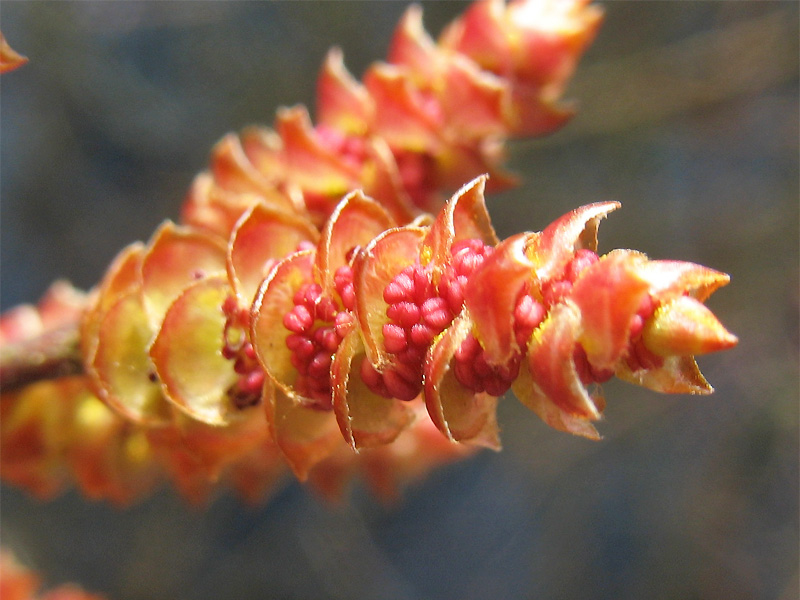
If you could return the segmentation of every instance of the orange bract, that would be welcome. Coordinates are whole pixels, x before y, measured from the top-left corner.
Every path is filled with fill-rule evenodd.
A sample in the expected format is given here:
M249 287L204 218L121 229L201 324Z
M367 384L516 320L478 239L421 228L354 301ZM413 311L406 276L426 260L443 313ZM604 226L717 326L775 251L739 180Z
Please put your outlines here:
M0 32L0 73L8 72L20 67L26 63L28 59L18 53L9 45L4 36Z

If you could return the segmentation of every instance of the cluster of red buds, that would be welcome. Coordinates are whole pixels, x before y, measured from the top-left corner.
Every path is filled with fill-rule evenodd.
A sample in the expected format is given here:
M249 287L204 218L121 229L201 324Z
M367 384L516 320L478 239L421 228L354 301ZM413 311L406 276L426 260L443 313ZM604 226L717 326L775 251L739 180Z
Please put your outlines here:
M610 201L577 208L540 231L498 241L484 203L486 187L512 181L501 169L503 142L511 136L548 134L563 124L570 112L557 104L566 82L600 22L600 11L584 1L478 1L434 42L422 29L420 8L409 8L393 39L388 62L370 67L361 84L345 71L339 51L330 53L320 76L317 126L302 106L279 111L274 129L250 129L224 138L213 150L210 170L198 176L188 193L180 225L165 221L146 244L135 242L119 254L98 286L86 298L61 289L38 308L16 309L0 322L4 341L19 343L79 319L80 374L28 385L2 395L0 475L45 497L72 480L89 496L125 503L149 490L166 474L188 498L202 499L223 480L253 499L263 495L287 463L296 476L333 495L352 474L361 473L381 493L475 447L499 448L496 401L509 390L553 428L592 438L604 404L598 385L613 376L667 393L710 393L692 356L731 347L737 341L702 303L728 276L692 263L653 260L628 249L597 256L597 223L619 205ZM441 194L469 180L445 203Z

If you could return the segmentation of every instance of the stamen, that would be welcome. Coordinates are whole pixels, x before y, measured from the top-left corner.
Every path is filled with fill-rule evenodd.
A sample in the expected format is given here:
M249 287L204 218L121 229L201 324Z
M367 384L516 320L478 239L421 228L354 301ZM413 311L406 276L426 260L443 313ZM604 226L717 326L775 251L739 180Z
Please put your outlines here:
M467 388L477 393L482 392L499 397L507 391L518 375L522 357L526 351L528 341L535 328L540 325L546 314L544 306L527 293L522 293L518 299L514 312L514 326L515 338L519 347L505 364L497 365L491 364L486 360L485 353L478 340L471 333L454 353L454 373L458 381Z
M394 354L398 354L405 350L408 343L406 335L406 329L398 325L389 323L383 326L384 343L387 351Z
M573 284L583 270L600 260L596 253L588 249L579 249L574 254L571 260L567 263L561 276L545 282L542 288L542 293L543 299L547 307L550 307L561 302L571 293Z
M353 282L353 272L351 266L342 266L337 269L334 275L334 286L340 298L345 309L351 311L355 310L355 292Z
M360 371L361 379L371 391L383 397L390 398L391 396L388 391L381 375L371 364L368 360L364 359L361 364Z
M613 369L597 369L591 365L584 349L580 344L576 344L573 354L573 359L579 378L584 385L588 385L592 383L603 383L611 378L614 374Z
M389 306L387 310L387 316L398 324L401 328L409 328L414 324L418 322L421 316L421 308L412 302L403 301Z
M441 331L451 322L453 317L448 309L446 301L438 296L424 301L421 307L422 317L425 323L433 330Z
M634 372L641 369L648 370L658 368L662 366L664 362L664 358L657 355L647 348L640 337L630 344L628 354L626 358L626 362L630 369Z
M435 335L434 330L430 327L422 323L417 323L412 326L409 332L409 338L411 343L415 346L423 348L427 348L432 342Z
M648 294L643 297L636 314L631 318L628 351L625 360L629 368L633 371L651 369L661 367L665 360L648 349L643 342L641 336L645 323L654 313L657 307L653 298Z
M546 316L546 310L542 303L536 300L528 294L523 294L518 301L514 313L514 322L515 334L517 342L520 347L525 347L533 331L539 326Z
M550 307L563 301L570 293L572 289L572 282L565 280L552 280L547 282L543 285L542 292L543 299L546 305Z
M240 377L227 393L232 403L236 408L243 409L257 404L261 401L262 389L265 375L256 359L255 351L252 345L248 340L249 334L249 312L247 308L240 308L234 296L228 296L223 303L222 310L226 317L223 333L223 347L221 352L223 357L232 361L234 370Z
M418 396L422 389L421 378L415 374L409 376L396 368L388 368L382 374L386 388L391 397L404 401L408 401L412 400Z
M501 396L510 388L511 384L518 376L522 353L518 352L504 365L492 365L487 362L484 351L475 337L471 333L464 341L454 355L454 373L458 381L465 387L476 393L485 392L494 396Z
M395 356L394 362L379 373L368 363L361 368L363 382L375 393L408 401L418 396L422 387L423 361L436 336L446 329L463 307L463 290L468 278L494 249L477 239L468 239L455 242L451 249L452 259L442 274L437 285L433 283L431 269L418 264L408 265L384 288L383 297L388 305L386 314L390 321L382 327L385 351ZM473 347L468 341L458 352L462 357L471 346L476 354L483 352L476 340L472 338ZM456 363L456 369L462 371L465 379L470 379L468 372L474 365L467 366L467 360ZM482 369L490 380L495 371L505 373L505 370L489 366L484 359ZM493 380L488 382L488 388L495 391L506 384L504 374L503 381L497 385ZM482 389L486 385L473 378L471 382ZM530 307L524 315L529 321L533 319ZM470 357L471 362L477 359L477 355ZM529 329L539 324L537 320Z
M588 249L578 249L575 253L572 259L565 268L564 279L574 283L582 271L599 260L598 254Z
M443 274L439 284L439 296L444 299L450 312L454 315L459 313L463 307L464 301L464 288L469 277L495 249L486 245L479 239L466 239L454 243L451 249L452 261Z
M412 299L414 288L414 283L411 277L410 272L414 266L405 269L392 280L387 286L384 291L384 300L390 305L399 302Z
M353 314L342 309L335 298L323 295L321 285L314 283L307 283L296 291L293 298L295 305L283 318L284 326L292 333L286 337L285 343L291 353L290 361L299 374L294 384L295 389L298 394L313 401L312 407L324 410L331 410L330 369L332 358L344 337L354 326ZM341 300L341 305L354 304L355 298L352 282L352 270L348 267L342 267L335 273L334 286Z
M306 306L301 304L295 306L292 310L284 316L283 323L286 328L287 329L297 334L302 334L306 333L313 323L313 318L310 312Z
M340 339L343 339L355 325L355 321L352 313L348 311L342 311L337 314L335 320L334 320L336 332Z

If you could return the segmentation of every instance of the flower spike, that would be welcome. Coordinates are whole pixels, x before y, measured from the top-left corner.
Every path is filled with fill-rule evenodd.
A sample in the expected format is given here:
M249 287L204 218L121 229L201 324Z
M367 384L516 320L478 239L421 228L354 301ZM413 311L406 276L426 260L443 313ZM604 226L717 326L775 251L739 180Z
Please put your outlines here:
M86 296L61 283L37 306L19 307L0 317L4 387L0 408L0 476L47 498L73 483L88 496L127 504L167 478L192 502L204 501L218 484L230 485L250 500L264 495L286 468L328 496L340 493L346 481L360 474L382 497L438 464L467 455L477 447L501 448L496 406L509 389L551 428L599 440L595 425L606 404L599 386L613 376L665 393L710 393L693 356L732 348L738 341L702 303L730 278L712 269L681 261L652 260L631 249L597 255L598 223L621 205L604 201L574 209L543 229L498 240L483 195L515 181L503 168L504 144L511 137L549 134L567 121L572 110L559 99L601 20L601 10L584 0L479 0L435 41L424 31L420 7L409 8L393 37L387 62L371 66L360 83L345 68L341 51L331 51L318 78L317 124L303 106L279 109L273 128L253 127L224 137L212 150L208 169L194 178L177 224L166 220L148 241L123 248L98 286ZM37 371L35 384L18 376L14 357L47 340L72 350L72 363ZM15 59L4 45L3 62Z
M235 226L227 246L227 270L220 272L216 237L164 225L148 246L134 245L124 251L86 309L83 329L90 382L106 404L124 417L153 428L144 445L171 470L190 497L201 498L209 491L204 479L248 459L260 444L269 443L300 479L308 478L313 467L340 460L341 446L357 449L391 446L430 423L452 442L500 449L497 400L510 389L551 427L592 439L600 438L591 422L600 418L606 402L598 385L613 376L663 392L709 393L710 388L698 371L692 355L731 348L737 341L701 302L729 279L724 274L689 263L649 260L644 254L624 249L597 256L597 222L618 204L601 203L575 209L543 230L497 240L485 209L483 176L462 187L437 215L398 228L389 214L360 191L344 196L319 235L306 221L260 204L249 209ZM195 447L191 460L166 450L179 439ZM202 268L194 274L187 246L207 251L196 256ZM163 255L169 262L145 267ZM264 277L256 293L252 291L256 278ZM145 299L157 298L148 312Z

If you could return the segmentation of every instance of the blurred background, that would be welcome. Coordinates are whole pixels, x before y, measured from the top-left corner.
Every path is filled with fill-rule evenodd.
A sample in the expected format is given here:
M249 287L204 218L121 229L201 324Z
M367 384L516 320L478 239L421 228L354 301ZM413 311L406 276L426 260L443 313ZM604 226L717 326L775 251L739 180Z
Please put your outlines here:
M666 397L617 382L605 386L608 403L600 444L551 431L510 396L500 405L503 450L439 469L387 507L356 485L341 505L328 505L294 482L257 507L246 506L230 494L218 497L204 510L189 507L169 488L126 511L86 501L73 492L43 504L14 489L2 488L2 542L53 584L71 580L111 598L462 599L510 598L795 600L798 595L798 13L797 2L611 2L605 3L606 21L567 94L578 102L579 116L552 138L510 144L510 164L522 177L522 187L487 199L500 236L541 227L568 210L591 201L615 199L624 205L600 227L601 251L631 246L653 257L694 261L732 274L732 282L708 304L741 340L736 350L702 358L699 364L717 392L709 397ZM121 246L148 236L162 219L176 216L189 182L206 165L209 148L224 134L252 123L270 124L277 106L313 102L315 77L328 47L340 44L350 71L359 76L370 62L384 56L404 2L2 2L2 29L13 48L31 58L28 66L2 78L0 124L1 308L38 299L52 280L64 276L85 289L94 284ZM424 3L426 28L434 34L466 7L461 2Z

